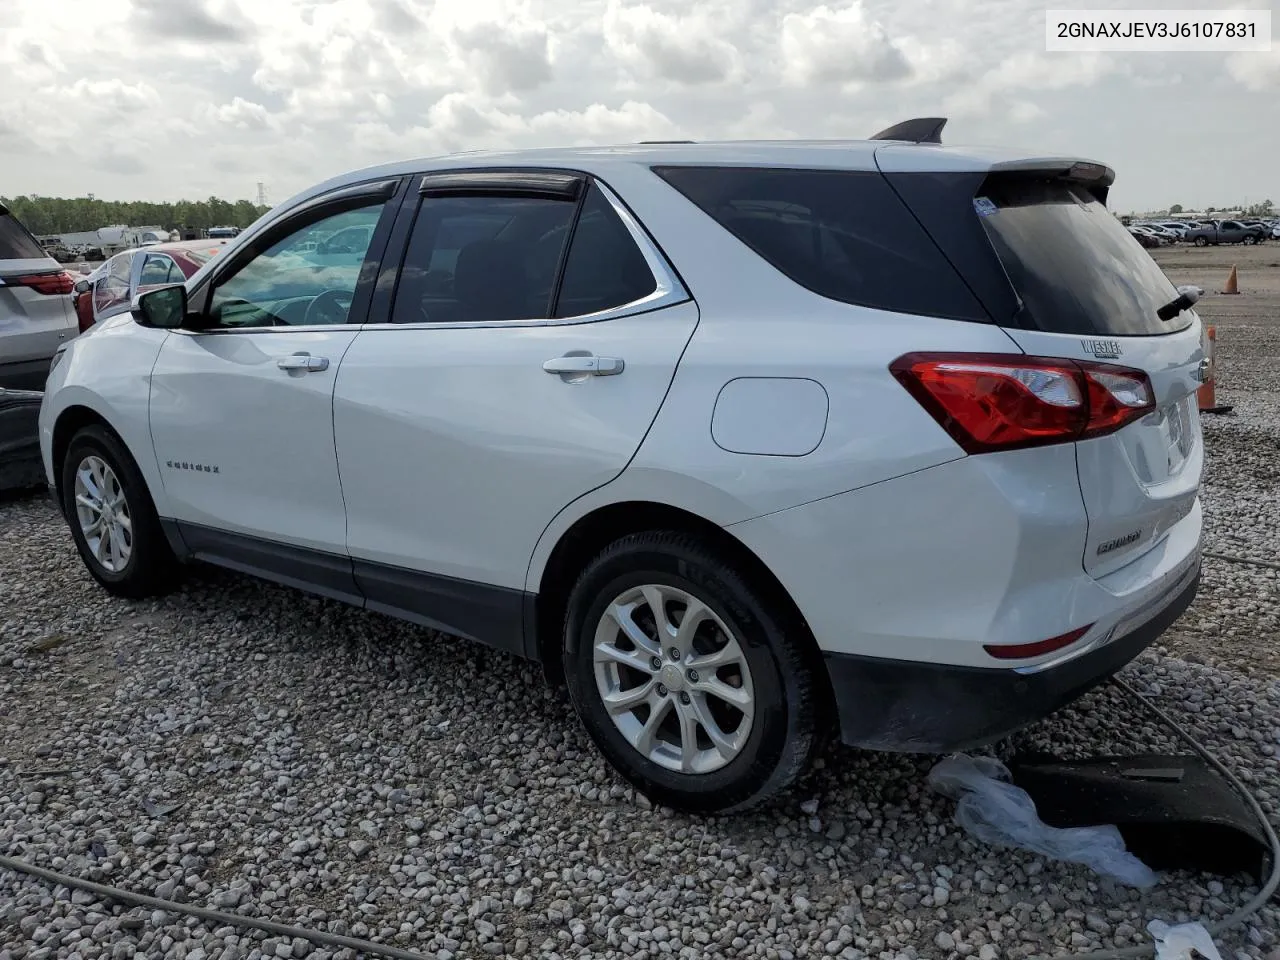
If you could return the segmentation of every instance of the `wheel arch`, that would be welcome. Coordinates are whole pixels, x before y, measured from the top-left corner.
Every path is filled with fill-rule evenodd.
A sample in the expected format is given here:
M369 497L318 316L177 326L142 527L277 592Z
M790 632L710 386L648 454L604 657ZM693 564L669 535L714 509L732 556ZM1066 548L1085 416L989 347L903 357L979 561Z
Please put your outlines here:
M127 450L127 445L119 432L102 413L92 407L79 403L72 403L58 413L54 422L52 430L51 449L52 471L59 505L62 505L62 465L72 438L85 426L98 425L105 429Z
M784 627L798 631L822 695L824 709L833 708L833 696L818 643L800 609L775 574L759 556L728 530L696 513L670 504L643 500L629 500L596 507L575 520L556 540L537 579L532 646L551 687L563 686L564 619L569 592L582 569L608 545L630 534L655 530L671 530L696 536L732 560L736 569L784 620Z

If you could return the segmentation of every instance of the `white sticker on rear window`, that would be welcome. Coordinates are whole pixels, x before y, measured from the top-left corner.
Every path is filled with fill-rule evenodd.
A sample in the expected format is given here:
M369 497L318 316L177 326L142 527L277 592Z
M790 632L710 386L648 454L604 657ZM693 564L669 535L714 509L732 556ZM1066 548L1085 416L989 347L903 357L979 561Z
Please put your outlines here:
M976 197L973 201L973 205L975 210L979 216L988 216L997 212L998 208L989 198L983 197Z

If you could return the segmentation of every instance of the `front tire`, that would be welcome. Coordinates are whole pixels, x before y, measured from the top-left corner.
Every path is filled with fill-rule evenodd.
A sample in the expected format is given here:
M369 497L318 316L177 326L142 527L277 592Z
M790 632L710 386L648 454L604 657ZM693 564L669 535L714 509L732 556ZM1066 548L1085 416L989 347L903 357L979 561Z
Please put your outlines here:
M804 632L733 569L733 561L690 535L670 531L638 533L615 542L586 567L570 594L566 624L564 668L571 699L589 735L617 772L653 801L689 813L714 813L746 809L785 789L807 769L820 743L821 689Z
M69 444L61 468L61 492L64 511L78 550L91 575L110 593L135 600L169 591L177 581L178 563L165 537L144 479L133 458L114 435L100 425L89 425L76 433Z

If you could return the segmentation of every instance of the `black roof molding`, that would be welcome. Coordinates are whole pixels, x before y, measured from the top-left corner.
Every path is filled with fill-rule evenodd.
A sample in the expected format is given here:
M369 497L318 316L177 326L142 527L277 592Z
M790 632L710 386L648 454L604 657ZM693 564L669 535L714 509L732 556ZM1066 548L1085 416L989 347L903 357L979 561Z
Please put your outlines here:
M893 125L872 136L870 140L888 140L941 144L941 132L948 118L928 117L910 119Z

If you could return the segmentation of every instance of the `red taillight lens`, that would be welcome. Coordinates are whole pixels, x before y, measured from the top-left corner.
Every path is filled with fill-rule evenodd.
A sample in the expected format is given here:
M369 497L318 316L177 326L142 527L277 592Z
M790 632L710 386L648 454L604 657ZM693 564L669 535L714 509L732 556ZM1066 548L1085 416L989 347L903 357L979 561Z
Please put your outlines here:
M1030 643L1005 645L984 645L984 650L991 656L998 659L1026 659L1044 655L1067 647L1081 638L1090 630L1093 624L1089 624L1064 634L1044 640Z
M75 282L67 271L60 271L55 273L35 274L4 278L3 283L7 286L21 286L33 289L42 294L50 295L67 294L71 293Z
M1153 392L1145 372L1118 366L1065 359L993 354L916 354L905 355L890 365L891 372L968 454L1080 440L1113 432L1154 409Z

